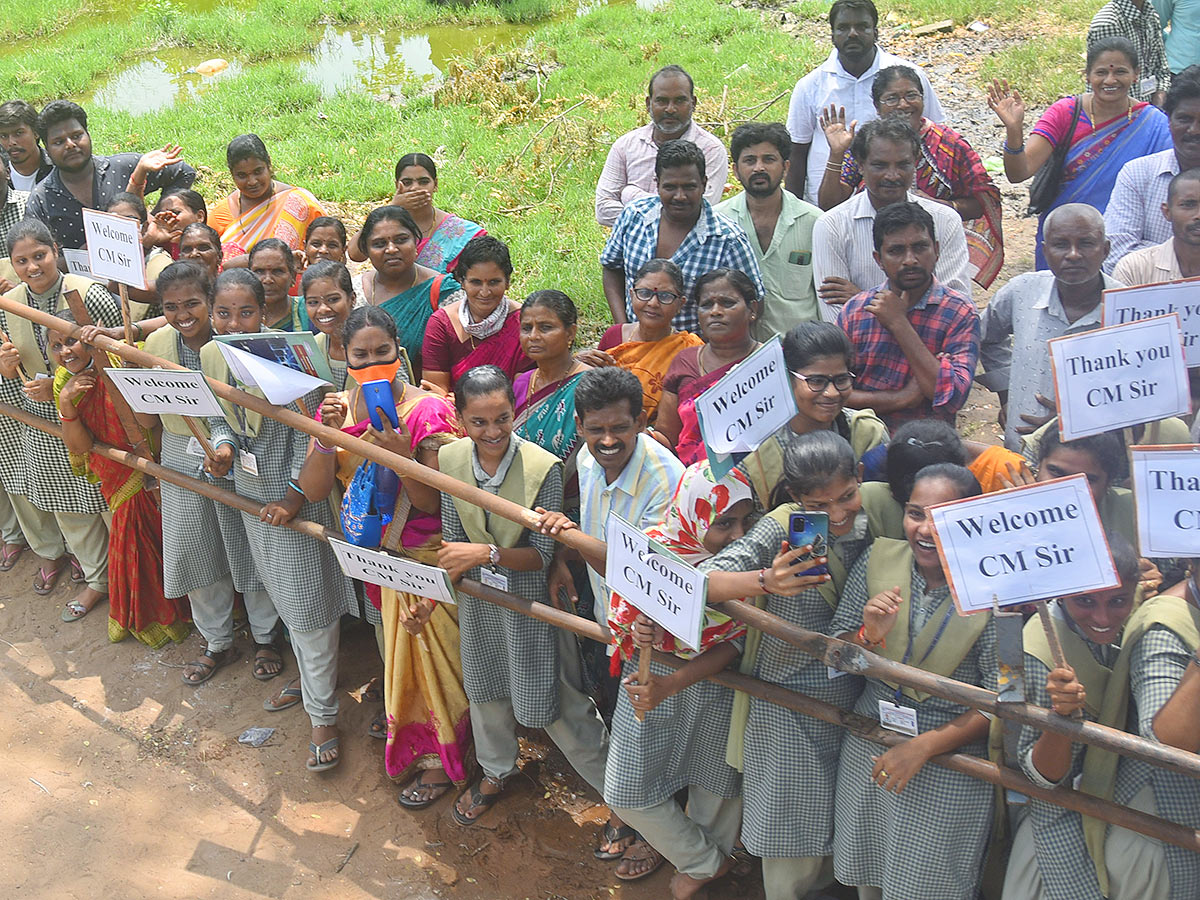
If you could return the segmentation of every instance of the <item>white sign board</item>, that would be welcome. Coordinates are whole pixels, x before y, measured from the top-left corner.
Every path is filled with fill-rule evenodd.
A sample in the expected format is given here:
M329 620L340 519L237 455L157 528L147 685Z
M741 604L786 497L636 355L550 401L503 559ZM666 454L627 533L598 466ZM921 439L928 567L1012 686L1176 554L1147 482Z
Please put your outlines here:
M217 342L219 349L237 380L245 385L259 388L273 405L284 406L322 386L329 386L328 382L280 364L267 361L258 356L225 343Z
M1082 474L929 507L935 538L958 610L965 614L991 609L994 595L1002 607L1115 587L1120 584L1086 476Z
M383 551L364 548L339 540L330 538L329 542L345 575L351 578L431 599L441 603L455 604L456 600L448 575L444 569L419 563L412 560L391 555Z
M1132 447L1132 480L1136 507L1140 554L1147 557L1200 557L1200 445Z
M687 646L699 650L707 593L707 577L618 516L612 514L607 521L606 580L608 587Z
M146 289L145 272L145 256L141 241L140 223L136 220L84 208L83 215L88 261L92 274L101 280L111 280L142 290Z
M70 274L78 275L96 280L90 268L89 263L88 255L86 250L80 250L64 248L61 251L67 264L67 269Z
M1178 314L1170 314L1048 341L1053 367L1061 436L1064 441L1189 413L1191 401Z
M1200 279L1187 280L1146 285L1128 288L1112 289L1103 291L1102 320L1105 326L1119 325L1176 312L1180 316L1186 362L1189 367L1200 367Z
M134 412L148 414L172 414L195 417L222 416L223 412L203 373L195 371L177 371L158 369L127 369L111 367L104 370L106 375L124 397Z
M754 352L698 397L695 402L705 446L717 454L745 453L755 450L762 442L788 423L797 412L780 340L776 337Z

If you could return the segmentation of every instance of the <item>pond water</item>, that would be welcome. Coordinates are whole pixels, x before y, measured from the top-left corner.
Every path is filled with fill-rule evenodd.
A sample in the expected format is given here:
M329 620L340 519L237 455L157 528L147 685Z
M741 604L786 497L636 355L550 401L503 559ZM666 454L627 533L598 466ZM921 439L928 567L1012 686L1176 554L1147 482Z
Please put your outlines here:
M316 86L325 97L350 89L385 95L398 94L406 80L440 80L450 59L469 55L478 47L489 44L505 49L531 36L538 24L504 24L476 26L437 25L411 31L395 30L341 29L327 26L314 49L289 61L297 63L301 79ZM91 90L76 98L81 104L137 114L163 110L193 98L222 79L243 75L247 68L231 59L225 69L210 75L199 74L194 68L209 57L200 49L167 49L156 52L152 57L126 66L102 78ZM575 14L583 16L604 5L631 0L582 0ZM633 0L641 10L653 10L663 0Z

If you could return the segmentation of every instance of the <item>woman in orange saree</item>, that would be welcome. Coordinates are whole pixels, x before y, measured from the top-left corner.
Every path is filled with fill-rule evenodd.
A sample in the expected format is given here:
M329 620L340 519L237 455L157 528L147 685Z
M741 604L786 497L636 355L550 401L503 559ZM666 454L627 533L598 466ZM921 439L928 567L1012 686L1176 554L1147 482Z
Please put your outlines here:
M139 441L132 442L117 414L106 381L96 375L90 353L80 340L51 330L47 336L47 350L58 367L54 377L54 392L74 473L98 485L112 515L109 542L109 641L118 642L130 635L155 650L170 641L181 643L190 633L190 613L185 599L163 597L162 516L155 500L148 491L143 473L90 451L97 441L131 453L149 449L150 434L143 430ZM70 320L68 310L58 315Z

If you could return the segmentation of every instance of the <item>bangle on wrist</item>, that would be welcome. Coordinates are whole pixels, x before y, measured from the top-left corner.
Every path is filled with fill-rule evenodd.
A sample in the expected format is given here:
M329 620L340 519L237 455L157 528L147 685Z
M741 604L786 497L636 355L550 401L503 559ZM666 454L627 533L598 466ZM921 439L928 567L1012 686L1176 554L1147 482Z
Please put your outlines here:
M766 568L761 568L758 573L758 581L760 589L766 592L765 576Z
M318 452L325 454L332 454L336 452L336 448L325 446L319 439L315 438L313 439L314 445L314 449Z
M75 416L69 417L65 415L60 411L59 416L60 420L64 422L71 422L78 421L79 416Z
M881 647L886 648L886 640L881 640L877 642L869 640L866 635L864 623L857 632L857 638L860 644L868 648L875 647Z
M1012 155L1024 153L1025 149L1025 143L1023 142L1017 147L1014 148L1009 146L1006 138L1001 145L1003 152Z

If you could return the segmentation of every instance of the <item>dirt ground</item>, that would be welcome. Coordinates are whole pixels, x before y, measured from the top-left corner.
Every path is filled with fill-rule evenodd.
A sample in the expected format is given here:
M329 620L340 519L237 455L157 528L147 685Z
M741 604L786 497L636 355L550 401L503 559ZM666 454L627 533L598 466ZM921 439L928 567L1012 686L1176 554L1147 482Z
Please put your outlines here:
M75 589L64 583L49 597L36 597L30 588L36 562L26 553L14 570L0 575L0 740L3 751L0 798L6 822L0 878L10 896L26 898L165 897L176 898L385 898L477 900L594 900L611 897L645 900L666 896L669 866L637 885L624 885L613 876L613 865L591 858L605 811L540 732L523 742L524 775L513 779L505 798L478 826L463 830L449 819L449 796L427 811L411 814L396 804L397 788L382 771L382 743L365 736L368 723L379 707L359 702L356 691L380 668L372 633L358 626L342 636L342 765L323 776L304 771L310 729L302 708L267 714L260 704L281 682L260 683L251 678L250 643L240 635L243 658L198 689L180 683L180 669L203 650L198 634L182 645L151 651L133 641L108 644L103 606L76 624L61 624L58 613ZM976 58L1010 38L993 32L982 39L962 30L922 44L884 33L883 45L926 65L953 122L988 156L995 143L990 115L968 84ZM1031 267L1034 220L1017 218L1026 193L1000 179L1004 193L1007 264L996 285ZM997 441L995 396L976 388L961 421L963 433L977 440ZM745 865L710 891L714 900L762 897L758 875ZM278 729L259 749L237 744L237 736L252 725Z

